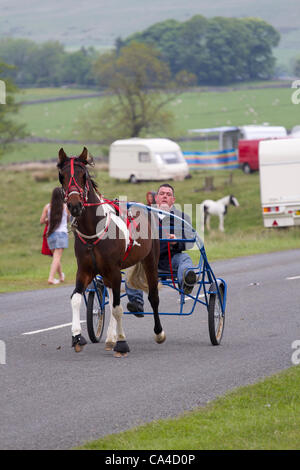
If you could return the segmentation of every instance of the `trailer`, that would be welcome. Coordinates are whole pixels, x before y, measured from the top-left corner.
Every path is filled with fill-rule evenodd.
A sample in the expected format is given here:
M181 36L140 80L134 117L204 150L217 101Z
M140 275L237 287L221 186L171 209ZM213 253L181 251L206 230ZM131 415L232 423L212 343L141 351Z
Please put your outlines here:
M265 227L282 227L300 225L300 138L292 139L265 140L259 142L260 191L263 219Z
M147 181L175 179L183 179L189 175L189 169L178 144L166 138L150 138L146 139L140 138L132 138L130 139L118 140L112 143L110 147L109 158L109 173L110 177L120 179L126 179L133 183L140 181Z

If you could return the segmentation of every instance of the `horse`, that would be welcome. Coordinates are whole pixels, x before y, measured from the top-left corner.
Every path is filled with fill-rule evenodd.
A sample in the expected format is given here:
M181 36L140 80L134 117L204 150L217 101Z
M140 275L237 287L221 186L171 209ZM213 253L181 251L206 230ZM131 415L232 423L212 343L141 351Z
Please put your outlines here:
M239 204L237 199L232 195L228 195L216 201L210 200L205 200L201 203L204 209L204 223L209 231L210 229L210 216L215 215L219 217L219 230L224 232L224 217L227 213L228 207L230 204L238 208Z
M62 147L58 153L58 160L59 180L61 184L64 200L73 218L75 241L74 248L77 261L76 286L71 296L72 318L72 345L76 352L80 352L87 342L81 333L80 316L80 307L84 291L97 274L101 275L108 290L111 315L105 345L106 350L114 349L116 357L126 356L130 351L123 328L122 320L123 310L120 303L121 271L137 264L141 263L148 283L148 298L153 311L155 340L159 344L165 342L166 336L161 325L158 310L159 301L158 290L158 266L160 247L158 238L151 236L151 215L141 210L139 222L146 228L146 234L135 230L135 236L133 240L131 226L133 221L128 218L124 219L120 211L120 205L103 197L99 192L96 184L89 174L87 165L93 163L85 146L82 153L75 157L68 157Z

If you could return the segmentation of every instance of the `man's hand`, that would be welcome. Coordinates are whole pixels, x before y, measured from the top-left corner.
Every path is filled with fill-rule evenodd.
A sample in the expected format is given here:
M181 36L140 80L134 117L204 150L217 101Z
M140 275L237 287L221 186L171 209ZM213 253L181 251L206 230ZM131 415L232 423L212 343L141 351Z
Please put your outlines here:
M175 234L169 234L169 237L167 238L174 240L176 240L176 238ZM174 245L178 242L170 242L171 245Z

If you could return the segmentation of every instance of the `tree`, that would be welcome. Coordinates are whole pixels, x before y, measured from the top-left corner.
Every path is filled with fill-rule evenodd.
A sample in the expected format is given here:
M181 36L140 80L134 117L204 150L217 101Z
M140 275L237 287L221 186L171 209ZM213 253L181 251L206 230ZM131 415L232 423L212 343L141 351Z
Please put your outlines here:
M4 79L4 76L12 67L0 62L0 78L5 84L5 89L6 93L5 100L5 104L0 104L0 156L6 152L12 147L15 140L19 138L23 138L26 134L25 127L23 124L18 124L10 117L18 112L19 106L15 103L14 98L14 93L16 92L16 88L13 84L10 79Z
M267 79L271 77L274 71L275 59L272 54L272 48L277 46L280 40L280 34L275 28L263 20L256 18L247 18L239 20L245 24L249 32L248 52L247 57L249 79Z
M188 74L181 74L176 82L171 83L171 75L168 65L161 60L160 53L148 45L137 43L133 43L121 49L119 55L115 51L101 56L95 64L95 75L102 87L107 87L113 96L108 99L97 114L86 120L84 125L89 137L101 136L101 139L111 139L123 137L135 137L144 135L148 133L158 133L165 132L172 122L173 114L166 108L166 104L173 100L175 95L180 92L180 86L190 84L192 77Z
M7 78L11 78L13 82L19 85L33 85L35 81L33 59L38 50L38 46L35 42L25 39L5 38L0 41L0 57L5 63L15 66L6 70Z
M150 44L159 50L163 59L169 66L173 76L181 70L185 70L197 76L198 84L224 84L237 81L259 79L266 79L273 75L275 60L272 54L272 48L277 46L280 38L279 33L269 24L262 20L255 18L244 18L240 19L219 17L208 19L201 15L197 15L183 23L173 20L168 20L154 25L142 32L130 36L123 42L127 45L134 41ZM119 40L119 48L123 45Z
M57 41L47 41L39 46L37 51L34 56L32 62L34 77L36 86L59 86L61 83L61 75L63 67L63 60L65 55L64 46Z
M80 50L64 54L61 69L60 77L60 81L65 84L77 84L89 86L95 84L95 80L92 74L92 64L96 57L95 49L91 47L87 49L83 47Z

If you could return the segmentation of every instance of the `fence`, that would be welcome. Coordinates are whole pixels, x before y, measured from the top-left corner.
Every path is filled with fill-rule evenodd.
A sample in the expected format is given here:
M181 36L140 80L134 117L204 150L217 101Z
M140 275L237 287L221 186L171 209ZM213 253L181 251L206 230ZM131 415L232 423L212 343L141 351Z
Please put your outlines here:
M217 170L224 169L234 169L239 168L237 149L225 149L227 150L205 152L189 151L184 151L183 154L191 170L204 170L213 169Z

